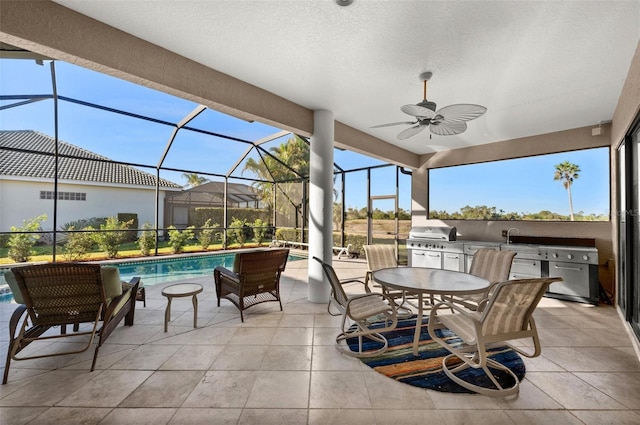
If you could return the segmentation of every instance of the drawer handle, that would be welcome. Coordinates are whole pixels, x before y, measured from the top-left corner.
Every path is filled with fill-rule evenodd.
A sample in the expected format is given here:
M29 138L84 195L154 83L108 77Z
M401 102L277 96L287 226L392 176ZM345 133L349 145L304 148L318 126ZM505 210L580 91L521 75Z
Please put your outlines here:
M582 268L580 267L570 267L554 265L555 269L568 270L578 271L582 271Z

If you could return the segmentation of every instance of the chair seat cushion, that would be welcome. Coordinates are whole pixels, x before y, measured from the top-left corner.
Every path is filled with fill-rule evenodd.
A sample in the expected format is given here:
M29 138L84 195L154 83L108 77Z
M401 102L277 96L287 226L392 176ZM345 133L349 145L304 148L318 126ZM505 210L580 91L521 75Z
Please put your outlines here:
M5 280L9 286L13 295L13 297L17 304L25 304L22 294L18 286L17 282L13 273L11 270L7 270L4 274Z
M119 273L119 269L114 266L102 266L101 269L102 282L104 287L105 297L108 304L114 298L120 296L123 292L122 283L120 279Z
M441 315L438 315L438 320L457 335L467 344L471 345L476 343L476 335L473 320L465 314L445 314ZM476 312L469 312L468 315L473 316L479 321L481 316Z
M390 310L390 307L380 296L372 294L371 296L365 296L358 298L354 297L348 304L349 308L349 316L354 319L358 320L371 317Z

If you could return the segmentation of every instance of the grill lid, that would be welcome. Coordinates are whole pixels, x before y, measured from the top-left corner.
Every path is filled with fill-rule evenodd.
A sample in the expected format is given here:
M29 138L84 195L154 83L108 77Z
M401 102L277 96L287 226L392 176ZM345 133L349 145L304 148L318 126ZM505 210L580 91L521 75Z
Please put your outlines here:
M450 241L455 241L456 239L457 231L456 227L440 226L416 226L411 229L409 233L409 238L412 239L443 240Z

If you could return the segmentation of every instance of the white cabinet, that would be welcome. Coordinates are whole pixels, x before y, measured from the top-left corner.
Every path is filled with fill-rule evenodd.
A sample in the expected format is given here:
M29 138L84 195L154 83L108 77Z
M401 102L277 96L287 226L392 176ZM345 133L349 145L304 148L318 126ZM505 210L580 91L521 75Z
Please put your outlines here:
M442 253L437 251L417 250L411 250L411 255L410 257L411 261L409 265L413 267L422 267L435 268L442 269Z

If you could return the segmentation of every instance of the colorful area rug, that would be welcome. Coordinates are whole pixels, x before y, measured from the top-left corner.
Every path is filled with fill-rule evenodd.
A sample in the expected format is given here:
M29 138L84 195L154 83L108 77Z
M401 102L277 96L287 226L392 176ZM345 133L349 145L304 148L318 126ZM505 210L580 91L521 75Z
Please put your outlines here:
M359 359L381 374L407 384L444 392L465 393L473 392L453 382L442 370L442 358L451 353L431 339L427 329L428 317L423 318L419 346L419 356L413 356L413 340L416 320L415 315L412 319L400 320L395 330L383 333L389 343L388 349L383 354L373 357ZM513 371L520 380L524 379L525 371L525 366L521 357L513 350L504 346L495 348L489 351L489 357L503 364ZM489 380L483 372L470 368L457 375L466 380L478 385L491 386ZM438 336L443 336L449 343L462 345L461 339L448 330L439 331ZM365 339L363 343L363 351L376 351L382 344ZM498 381L502 384L508 385L513 380L503 371L498 377ZM358 351L357 338L347 339L351 351ZM455 364L452 358L448 364ZM374 328L382 325L373 324Z

